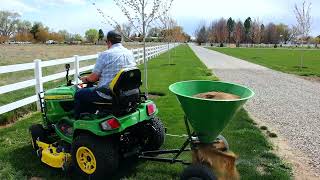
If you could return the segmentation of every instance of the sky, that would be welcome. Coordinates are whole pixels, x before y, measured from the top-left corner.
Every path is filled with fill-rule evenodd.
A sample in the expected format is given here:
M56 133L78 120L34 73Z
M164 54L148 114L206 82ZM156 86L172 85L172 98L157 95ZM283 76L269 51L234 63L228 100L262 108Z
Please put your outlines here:
M0 0L0 10L8 10L17 12L21 15L21 19L28 20L32 22L41 22L52 30L56 31L64 29L72 33L77 33L84 35L85 31L91 28L100 29L107 31L112 29L112 27L101 22L105 22L92 3L93 2L107 15L112 16L118 23L126 23L126 18L120 10L115 4L113 0ZM195 0L174 0L170 14L186 32L192 36L196 28L202 23L208 24L212 21L222 17L227 18L231 17L236 20L240 20L244 21L249 16L254 19L258 18L262 23L266 24L270 22L278 23L282 22L290 26L296 24L296 20L294 15L293 10L295 4L301 5L304 0ZM311 9L312 23L312 28L311 35L316 36L320 35L320 0L308 0L312 5Z

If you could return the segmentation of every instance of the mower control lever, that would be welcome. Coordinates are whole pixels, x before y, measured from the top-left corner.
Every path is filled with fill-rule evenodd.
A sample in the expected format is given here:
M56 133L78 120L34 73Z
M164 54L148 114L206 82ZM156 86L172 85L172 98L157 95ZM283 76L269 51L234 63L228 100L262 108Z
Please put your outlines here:
M70 64L65 64L66 74L67 86L73 85L72 84L71 80L69 80L69 76Z

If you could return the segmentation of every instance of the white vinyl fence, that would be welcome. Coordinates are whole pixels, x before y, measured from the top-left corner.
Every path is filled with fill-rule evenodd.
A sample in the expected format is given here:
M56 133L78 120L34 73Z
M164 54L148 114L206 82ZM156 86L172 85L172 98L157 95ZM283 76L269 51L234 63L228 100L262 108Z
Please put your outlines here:
M70 70L69 75L74 75L74 82L78 83L79 79L78 78L79 73L85 71L90 70L95 66L93 65L79 68L79 62L98 58L98 54L89 55L83 56L74 55L73 57L46 61L41 61L40 59L36 59L33 63L15 64L15 65L0 66L0 74L29 70L34 69L34 79L24 81L6 85L0 87L0 94L1 98L6 98L3 94L14 91L33 86L35 86L35 95L1 106L0 107L0 114L8 112L26 105L36 102L38 99L38 93L43 91L43 84L47 82L65 77L66 73L62 72L42 77L42 68L46 67L53 66L70 63L74 63L74 69ZM148 60L155 57L164 52L168 51L168 45L166 44L164 45L152 46L146 48L146 57ZM137 64L143 63L143 48L136 49L131 49L134 55ZM175 47L179 44L171 44L169 50ZM39 105L38 108L39 111Z

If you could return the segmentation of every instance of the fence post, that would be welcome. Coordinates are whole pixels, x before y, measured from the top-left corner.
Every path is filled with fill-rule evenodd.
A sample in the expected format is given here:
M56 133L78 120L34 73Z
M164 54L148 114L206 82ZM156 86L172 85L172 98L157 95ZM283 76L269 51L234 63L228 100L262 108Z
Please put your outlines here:
M36 84L35 85L35 92L37 96L39 94L37 93L43 92L43 87L42 76L42 72L41 61L40 59L36 59L35 61L34 59L35 66L34 71ZM37 110L40 111L41 109L40 103L40 99L38 99L37 104Z
M156 46L156 56L160 55L159 54L159 46Z
M75 71L74 76L74 80L75 84L78 84L79 82L79 77L78 79L79 73L79 56L78 55L74 55L74 69Z

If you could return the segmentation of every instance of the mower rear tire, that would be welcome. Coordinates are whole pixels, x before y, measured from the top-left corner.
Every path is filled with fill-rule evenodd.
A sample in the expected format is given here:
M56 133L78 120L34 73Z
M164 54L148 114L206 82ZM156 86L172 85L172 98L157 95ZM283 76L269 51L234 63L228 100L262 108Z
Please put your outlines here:
M119 163L119 157L118 144L110 138L106 138L98 137L91 135L78 135L74 140L72 144L72 160L73 166L78 174L79 175L91 179L104 179L108 177L114 173L118 169Z
M152 119L147 123L143 126L142 134L143 142L143 150L147 151L158 150L163 144L165 140L165 129L163 124L160 119L161 118L155 117Z
M215 180L217 179L212 170L207 165L201 164L191 164L184 170L180 177L180 180Z
M39 148L36 142L38 140L44 142L45 142L47 138L47 134L45 130L41 124L36 124L32 125L29 129L29 130L31 137L31 142L32 146L36 153Z

